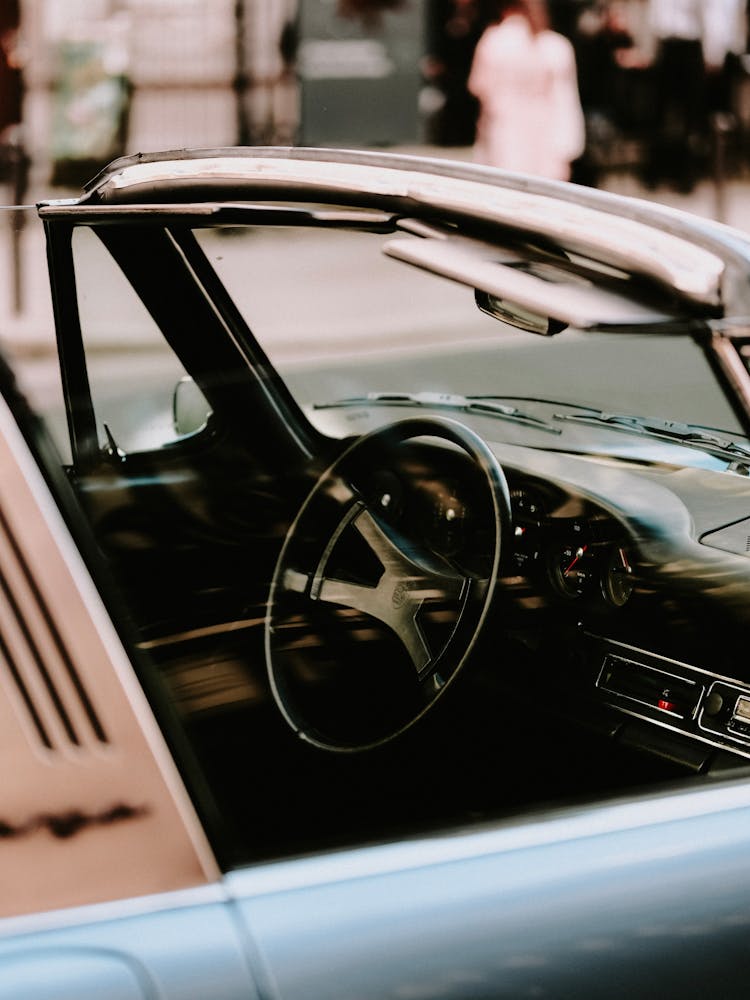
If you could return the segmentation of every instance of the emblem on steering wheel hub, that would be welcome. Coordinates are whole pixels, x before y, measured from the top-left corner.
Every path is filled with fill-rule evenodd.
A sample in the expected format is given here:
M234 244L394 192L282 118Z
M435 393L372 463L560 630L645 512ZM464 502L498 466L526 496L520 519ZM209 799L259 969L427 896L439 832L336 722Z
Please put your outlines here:
M409 589L407 584L402 581L395 586L392 595L392 607L397 610L402 608L407 601Z

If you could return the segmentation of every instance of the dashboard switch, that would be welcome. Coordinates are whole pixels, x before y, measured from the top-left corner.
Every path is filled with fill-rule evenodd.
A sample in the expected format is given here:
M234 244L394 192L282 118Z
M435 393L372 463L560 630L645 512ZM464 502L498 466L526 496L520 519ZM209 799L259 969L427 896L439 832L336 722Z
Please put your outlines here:
M677 710L677 703L671 700L671 692L666 688L662 693L657 703L657 707L663 711L674 712Z

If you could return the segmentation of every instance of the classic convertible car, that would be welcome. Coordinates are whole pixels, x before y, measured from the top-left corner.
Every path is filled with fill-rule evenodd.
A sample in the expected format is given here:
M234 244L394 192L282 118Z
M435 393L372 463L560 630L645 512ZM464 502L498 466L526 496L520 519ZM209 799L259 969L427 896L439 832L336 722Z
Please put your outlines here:
M0 825L0 998L299 998L745 997L750 903L750 239L735 231L645 203L473 166L383 153L254 148L141 155L113 162L79 197L13 211L30 242L44 229L60 372L52 379L36 352L8 350L0 376L0 733L3 767Z

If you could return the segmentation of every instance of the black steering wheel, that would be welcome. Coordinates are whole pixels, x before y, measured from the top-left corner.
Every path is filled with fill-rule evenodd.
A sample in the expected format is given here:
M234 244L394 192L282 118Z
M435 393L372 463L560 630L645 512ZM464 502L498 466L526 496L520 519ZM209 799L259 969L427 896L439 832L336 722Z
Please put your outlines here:
M329 750L360 750L378 746L407 729L436 702L465 663L476 642L493 597L503 541L510 528L510 504L506 480L498 461L480 437L459 422L437 416L402 420L359 437L317 481L288 532L274 572L269 597L265 639L267 668L273 695L285 719L303 739Z

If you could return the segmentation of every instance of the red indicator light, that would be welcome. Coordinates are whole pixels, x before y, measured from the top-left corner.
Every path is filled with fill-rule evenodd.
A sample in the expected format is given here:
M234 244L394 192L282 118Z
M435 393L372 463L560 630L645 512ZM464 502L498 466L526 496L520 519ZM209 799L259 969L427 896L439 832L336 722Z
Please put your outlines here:
M665 690L662 694L657 703L657 707L662 710L673 712L676 710L676 706L674 702L670 700L670 693Z

